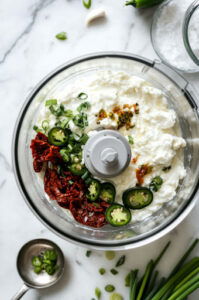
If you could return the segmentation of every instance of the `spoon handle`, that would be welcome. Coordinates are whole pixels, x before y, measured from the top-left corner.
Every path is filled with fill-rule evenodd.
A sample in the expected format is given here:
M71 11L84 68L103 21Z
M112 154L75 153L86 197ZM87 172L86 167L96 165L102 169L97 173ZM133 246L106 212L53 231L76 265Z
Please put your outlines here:
M24 294L31 288L29 287L25 284L23 284L23 285L20 289L11 299L12 300L16 300L21 299Z

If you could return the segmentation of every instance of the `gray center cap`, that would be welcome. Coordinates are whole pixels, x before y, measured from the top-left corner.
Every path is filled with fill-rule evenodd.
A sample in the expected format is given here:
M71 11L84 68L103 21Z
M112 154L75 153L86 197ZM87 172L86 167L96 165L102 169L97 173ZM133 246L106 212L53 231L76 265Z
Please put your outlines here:
M131 150L130 146L125 137L118 132L113 130L102 130L95 134L94 136L90 137L85 146L83 151L84 161L88 169L93 175L101 177L112 177L116 176L122 172L129 165L131 157Z

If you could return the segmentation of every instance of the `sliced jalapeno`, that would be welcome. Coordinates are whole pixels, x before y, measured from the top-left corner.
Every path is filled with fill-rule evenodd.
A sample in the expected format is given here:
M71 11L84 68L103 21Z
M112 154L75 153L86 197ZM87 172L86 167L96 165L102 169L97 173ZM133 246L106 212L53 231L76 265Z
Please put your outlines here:
M129 223L131 219L131 213L129 209L119 204L114 204L107 208L106 213L105 212L107 222L111 224L113 226L121 226L125 225Z
M98 180L94 179L91 179L90 183L88 184L88 188L86 196L87 196L87 197L90 201L94 201L98 199L100 192L101 188L101 184Z
M106 182L101 185L101 191L99 197L100 199L109 203L113 203L115 199L116 191L116 190L113 184L109 182Z
M75 175L79 175L79 176L83 175L86 171L86 169L84 165L80 163L76 163L72 164L68 167L71 172Z
M64 129L60 127L54 127L49 131L48 135L48 139L50 143L56 146L62 146L66 144L68 140L68 132Z
M141 209L149 205L153 200L153 194L150 189L149 189L145 187L134 187L136 188L131 188L127 190L124 192L122 197L124 205L129 208L134 209Z

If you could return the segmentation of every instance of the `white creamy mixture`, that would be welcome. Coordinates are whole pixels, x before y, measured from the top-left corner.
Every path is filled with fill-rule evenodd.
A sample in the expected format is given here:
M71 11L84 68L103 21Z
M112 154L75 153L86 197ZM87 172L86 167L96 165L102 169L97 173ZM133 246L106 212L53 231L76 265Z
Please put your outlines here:
M132 121L134 127L127 130L124 126L118 131L126 137L132 136L134 143L131 147L133 160L128 167L123 173L116 177L107 179L115 184L117 194L116 201L121 202L123 192L130 187L135 187L137 182L136 175L136 169L145 164L152 166L152 172L144 177L144 182L143 186L148 186L154 176L161 176L163 183L159 191L154 193L154 198L152 203L144 209L138 210L132 210L132 221L139 221L149 216L156 211L166 202L170 201L176 194L176 189L179 185L179 181L185 177L186 173L183 163L183 158L181 150L185 145L184 139L180 137L178 125L176 123L176 114L173 110L169 108L166 98L160 90L152 86L143 79L120 72L103 71L94 76L85 78L66 87L61 91L55 91L51 98L56 98L59 104L63 103L66 109L74 110L83 102L77 99L77 95L82 92L86 93L89 97L85 100L90 102L91 106L87 113L89 125L85 128L85 132L90 136L96 134L96 130L99 126L105 129L117 129L117 122L108 118L104 118L98 125L96 115L102 109L109 113L116 106L122 106L125 104L139 104L139 114L133 114ZM38 124L44 120L49 120L52 128L55 122L55 118L44 105L39 116ZM70 129L74 132L79 133L80 129L74 125L73 121L69 121ZM163 171L162 168L171 166L171 170Z
M190 57L184 45L182 31L183 22L186 11L191 3L193 3L193 0L185 0L181 1L177 0L171 0L165 5L163 7L157 20L155 32L153 34L160 53L170 64L177 68L186 70L195 69L197 66ZM190 43L193 50L196 55L199 56L199 12L197 9L191 20L188 31Z

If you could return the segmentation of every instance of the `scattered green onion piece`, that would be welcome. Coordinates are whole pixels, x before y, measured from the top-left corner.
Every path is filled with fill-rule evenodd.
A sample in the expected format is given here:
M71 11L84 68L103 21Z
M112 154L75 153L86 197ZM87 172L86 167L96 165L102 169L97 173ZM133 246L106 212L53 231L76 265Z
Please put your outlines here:
M115 289L115 287L113 285L109 284L107 285L106 285L104 289L105 289L105 291L110 293L114 291Z
M37 133L42 131L41 130L40 128L39 130L39 127L35 125L33 126L33 130L37 132Z
M81 112L85 110L88 110L91 106L91 104L90 103L86 101L86 102L81 103L77 108L77 111Z
M128 138L129 144L133 145L134 144L134 140L132 136L128 136Z
M87 125L88 127L88 123L87 116L85 113L82 113L75 115L73 119L74 124L78 127L82 128L83 130Z
M70 159L69 154L67 150L68 149L61 149L60 152L61 155L63 160L66 162L69 162Z
M102 298L101 297L101 291L98 287L96 288L95 289L95 295L97 298L98 299Z
M88 96L86 93L82 92L76 97L81 100L85 100L89 97Z
M57 100L55 99L48 99L50 100L46 100L45 105L46 106L47 106L57 105Z
M109 260L113 260L115 257L115 252L113 251L105 251L105 257Z
M57 34L56 35L55 37L60 40L66 40L67 39L67 35L66 32L61 32Z
M43 122L42 120L42 128L46 133L49 128L49 121L48 120L44 120Z
M118 271L117 270L113 268L113 269L110 270L110 271L113 275L117 275L118 273Z
M69 180L68 182L71 186L74 182L72 180Z
M113 293L112 295L111 293L109 300L123 300L123 297L118 293Z
M86 170L86 172L80 177L84 180L86 180L89 176L90 174L88 170Z
M89 9L91 7L92 1L93 0L86 0L88 1L83 0L82 2L85 8Z
M125 255L122 255L117 262L115 266L116 267L118 267L124 264L126 257Z
M87 250L86 252L86 256L89 257L90 257L90 256L92 252L91 250Z
M107 271L103 268L100 268L99 271L100 275L104 275L106 272Z

